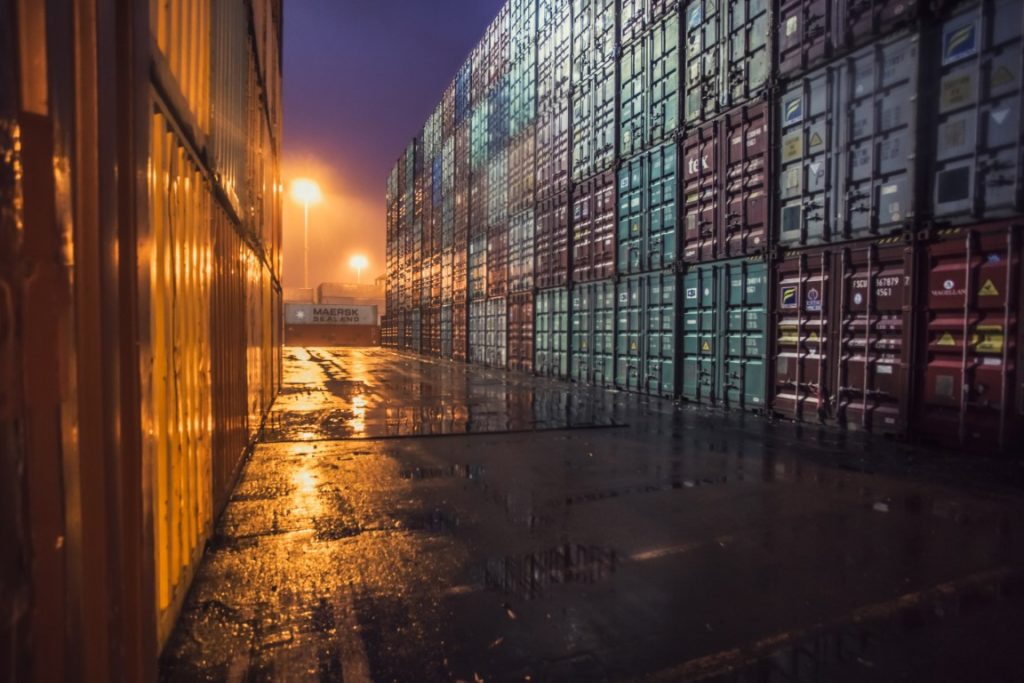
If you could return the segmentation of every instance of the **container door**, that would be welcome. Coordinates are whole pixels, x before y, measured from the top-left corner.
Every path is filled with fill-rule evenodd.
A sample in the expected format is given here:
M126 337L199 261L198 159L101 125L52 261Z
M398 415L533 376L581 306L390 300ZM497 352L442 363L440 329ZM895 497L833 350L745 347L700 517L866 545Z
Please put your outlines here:
M597 283L597 294L595 298L594 333L594 365L592 383L599 386L610 386L614 383L615 321L615 285L611 282Z
M717 401L716 362L715 358L717 339L716 293L717 289L716 276L717 271L714 266L701 266L691 270L683 279L682 320L682 396L688 400L700 403L708 403Z
M646 285L643 291L646 297L645 314L645 337L646 341L645 360L644 391L649 394L670 397L675 396L675 339L677 303L676 298L676 276L671 273L663 273L646 277Z
M720 323L724 328L722 349L725 355L724 361L720 363L723 373L720 382L726 406L752 410L762 409L765 405L766 375L767 271L764 263L739 262L722 265L725 272L722 282L725 303Z
M676 209L677 167L677 145L673 142L652 151L649 156L649 182L647 186L647 230L646 253L642 262L646 270L660 270L672 267L677 259Z
M724 257L753 256L768 246L768 197L771 190L767 183L769 163L769 116L771 109L767 102L735 109L724 115L720 140L721 146L721 172L724 185L721 202L723 214L719 222L721 233L718 237Z
M720 178L719 173L720 123L716 121L697 129L683 144L683 214L683 260L689 262L711 261L718 257L719 246L717 238L720 232L719 218Z
M641 316L644 309L642 299L643 276L636 276L621 280L618 285L617 315L618 319L616 353L615 387L631 391L639 391L642 385L641 376L642 354L644 334L641 325Z

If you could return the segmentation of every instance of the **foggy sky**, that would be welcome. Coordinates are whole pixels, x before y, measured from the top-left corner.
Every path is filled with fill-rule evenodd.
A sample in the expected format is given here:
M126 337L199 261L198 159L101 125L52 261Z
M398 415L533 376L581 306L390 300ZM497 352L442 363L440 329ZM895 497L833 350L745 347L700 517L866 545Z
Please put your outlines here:
M364 282L384 272L386 178L393 164L440 100L443 91L499 9L503 0L287 0L284 4L284 182L309 175L320 182L326 201L310 210L310 286L325 281L355 281L356 275L346 266L351 255L358 252L368 255L371 265ZM291 287L302 286L302 209L286 195L284 219L284 285Z

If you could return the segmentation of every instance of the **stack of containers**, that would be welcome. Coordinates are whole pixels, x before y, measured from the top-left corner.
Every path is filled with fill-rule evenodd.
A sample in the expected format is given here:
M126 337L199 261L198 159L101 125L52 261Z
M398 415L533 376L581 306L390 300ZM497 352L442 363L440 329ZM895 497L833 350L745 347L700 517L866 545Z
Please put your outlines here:
M612 296L614 259L610 243L614 222L616 145L618 122L618 66L617 62L618 14L614 0L573 0L571 87L572 88L570 221L572 240L570 273L571 277L570 376L575 381L607 386L613 383L614 300Z
M1021 111L1024 8L1017 0L918 2L635 0L598 0L510 0L446 92L445 101L400 159L388 180L388 344L412 349L440 306L441 343L429 331L424 352L501 367L515 369L700 403L901 436L914 433L995 450L1017 444L1024 435L1024 383L1021 376L1022 254ZM440 296L434 282L439 249Z
M656 395L673 396L676 388L674 352L677 309L677 223L678 145L675 138L679 126L681 63L679 4L652 1L631 3L621 28L623 44L619 65L621 83L619 149L623 159L617 174L616 242L618 282L591 298L600 301L614 300L617 328L614 346L614 383L618 388Z
M918 258L916 317L914 407L910 415L917 433L931 435L941 443L958 443L983 453L1012 448L1024 443L1024 350L1021 321L1024 316L1024 278L1022 274L1024 195L1021 172L1022 126L1021 118L1024 4L1014 0L956 3L940 14L930 37L925 40L921 60L929 68L921 106L922 148L934 151L924 183L925 201L933 220Z
M680 288L680 394L685 400L731 408L760 411L766 410L767 355L768 275L764 257L769 247L771 139L770 106L766 99L772 63L771 14L767 3L727 2L714 6L709 3L691 3L684 11L685 78L682 87L685 134L681 148L681 219L679 255L683 272Z
M777 24L779 87L775 110L777 137L774 186L777 205L771 208L779 252L774 264L775 306L770 324L774 372L768 395L775 412L787 418L843 424L880 433L904 434L907 428L913 357L915 266L914 231L923 212L921 187L923 158L918 158L918 101L929 60L921 58L922 38L912 6L896 18L880 3L861 15L830 11L811 28L799 3L783 3Z
M536 154L535 253L534 283L537 288L534 325L534 370L540 376L568 378L569 314L569 195L571 82L573 33L572 6L570 0L537 0L538 22Z
M537 0L510 0L511 30L510 53L509 150L508 208L509 220L508 247L508 364L510 369L528 372L533 370L534 350L534 299L536 136Z

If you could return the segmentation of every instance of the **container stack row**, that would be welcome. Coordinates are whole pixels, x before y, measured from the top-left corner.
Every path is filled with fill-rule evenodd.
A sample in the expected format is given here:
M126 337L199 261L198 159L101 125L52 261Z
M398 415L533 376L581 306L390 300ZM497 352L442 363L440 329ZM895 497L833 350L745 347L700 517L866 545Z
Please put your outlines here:
M1021 71L1024 6L1012 0L916 2L797 0L509 0L465 63L437 109L394 168L388 183L388 311L385 344L426 354L670 398L900 436L924 434L950 442L1010 448L1024 433L1024 382L1020 373L1022 293Z

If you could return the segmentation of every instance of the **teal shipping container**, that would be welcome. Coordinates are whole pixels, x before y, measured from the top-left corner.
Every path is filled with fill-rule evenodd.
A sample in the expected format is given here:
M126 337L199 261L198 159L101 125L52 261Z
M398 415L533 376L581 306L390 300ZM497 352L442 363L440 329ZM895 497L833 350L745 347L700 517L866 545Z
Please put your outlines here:
M677 142L671 142L624 163L619 172L617 222L618 273L625 274L658 271L674 266L677 256L677 187L678 177Z
M612 280L577 285L572 289L570 374L572 379L578 382L600 386L612 386L614 381L614 334L615 312L615 285Z
M534 368L535 374L549 378L567 379L569 375L569 291L565 287L537 291L534 308L535 314L534 336L535 340L535 361Z
M674 398L677 384L675 356L678 302L677 295L678 274L671 270L657 273L633 276L621 279L618 284L616 306L617 324L615 358L615 387L629 391Z
M679 17L674 14L658 22L623 49L619 62L621 83L619 147L622 157L630 157L675 134L679 125L680 76L681 64Z
M740 259L692 266L683 277L681 302L682 314L682 331L681 354L682 378L681 395L685 400L731 408L757 411L765 409L766 379L768 284L768 270L762 260Z

